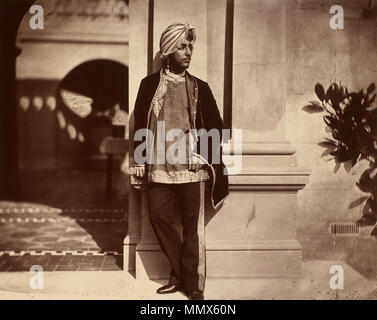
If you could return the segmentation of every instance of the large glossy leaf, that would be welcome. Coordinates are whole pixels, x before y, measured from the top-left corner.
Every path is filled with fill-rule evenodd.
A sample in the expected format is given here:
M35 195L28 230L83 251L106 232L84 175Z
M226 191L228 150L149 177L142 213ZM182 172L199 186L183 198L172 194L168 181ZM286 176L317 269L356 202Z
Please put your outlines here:
M356 183L358 187L361 191L370 193L373 189L372 179L370 177L370 173L372 172L373 168L369 168L363 172L359 180L360 181Z
M336 149L336 147L332 147L328 148L322 152L321 157L322 158L324 158L330 155L331 152L335 150L333 149Z
M376 99L376 94L375 94L368 99L367 100L364 105L364 108L368 108L368 112L369 111L374 108L375 108L375 105L373 105Z
M331 139L327 138L325 138L325 141L320 142L319 145L320 146L324 148L326 148L326 150L321 154L321 158L323 158L327 156L337 148L338 143L335 141Z
M318 82L315 87L315 92L320 101L324 101L325 97L325 91L323 85Z
M333 135L333 136L336 140L340 141L344 144L348 146L351 144L354 137L352 128L347 127L343 125L339 128L334 130Z
M343 163L343 166L346 172L349 173L350 173L351 170L353 166L352 161L353 161L353 157L352 159Z
M336 162L333 172L334 170L334 173L337 173L339 170L341 166L341 163L337 161Z
M327 140L320 142L318 145L324 148L328 148L335 147L337 146L337 142L333 140L327 139Z
M330 128L334 129L339 128L339 123L336 118L335 118L332 116L324 116L324 121Z
M356 207L360 205L367 200L369 196L364 196L354 201L349 205L349 209L355 208Z
M343 93L342 87L339 87L335 82L332 86L332 93L330 96L331 105L336 112L338 112L340 107L339 106L340 102L344 100L345 96Z
M370 222L370 218L373 217L369 203L369 201L367 201L362 211L363 218L365 218L367 223L369 220L369 223L375 223L371 221Z
M351 154L347 151L343 149L339 149L337 150L332 152L329 154L335 157L337 161L342 163L348 161L352 159L352 154Z
M342 86L341 87L341 92L344 100L348 95L348 89L346 87Z
M376 237L377 235L377 225L376 223L371 233L371 235Z
M324 111L323 107L318 103L312 103L303 107L303 110L307 112L312 114L313 113L319 113Z
M368 203L370 207L372 212L377 215L377 203L376 198L372 198L374 197L372 196L368 198Z
M375 84L373 83L371 83L367 89L367 93L370 94L375 90Z
M366 169L370 168L371 162L367 160L361 156L358 162L353 166L350 172L353 176L354 175L359 172Z
M332 86L330 86L327 90L325 94L325 99L324 97L325 102L326 102L330 101L333 91Z

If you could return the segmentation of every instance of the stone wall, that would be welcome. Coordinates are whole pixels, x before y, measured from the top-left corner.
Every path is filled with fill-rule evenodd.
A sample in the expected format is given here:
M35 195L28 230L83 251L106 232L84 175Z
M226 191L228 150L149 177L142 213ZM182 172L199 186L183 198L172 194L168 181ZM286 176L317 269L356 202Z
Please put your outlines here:
M329 235L329 223L334 222L354 222L362 216L362 206L349 209L350 203L360 197L360 192L355 184L359 175L350 175L343 166L336 168L334 161L327 161L330 157L320 157L325 149L317 145L328 134L321 115L305 113L302 109L310 100L316 100L314 85L319 81L326 88L333 82L340 82L350 90L359 90L377 81L377 56L376 45L377 19L363 19L362 12L368 1L342 1L336 4L343 5L345 16L344 30L332 30L329 25L330 16L329 9L336 2L332 1L304 1L287 1L287 71L286 138L297 147L298 165L312 169L310 182L303 191L299 192L298 203L298 230L299 240L304 249L304 258L314 258L343 259L361 271L367 270L369 274L376 270L375 253L375 241L366 232L366 237L335 238Z

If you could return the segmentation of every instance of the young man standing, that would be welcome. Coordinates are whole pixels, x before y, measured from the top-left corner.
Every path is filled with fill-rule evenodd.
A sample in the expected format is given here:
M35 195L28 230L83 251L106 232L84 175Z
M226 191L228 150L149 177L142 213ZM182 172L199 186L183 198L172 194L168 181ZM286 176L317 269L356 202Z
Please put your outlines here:
M185 23L175 23L166 28L160 39L160 57L163 62L163 67L159 72L149 75L141 81L134 109L135 122L134 153L135 164L134 175L145 180L148 184L148 197L151 223L164 253L170 262L171 272L169 283L156 291L161 294L182 291L191 299L204 300L205 264L204 214L205 181L210 183L212 207L217 208L228 194L228 179L224 172L225 168L221 159L221 139L222 121L215 100L207 83L189 74L186 70L190 65L196 38L195 30L192 25ZM207 152L192 153L192 141L200 147L201 132L208 132L214 129L219 139L213 138L207 145ZM138 129L146 129L155 138L146 137L145 148L151 161L142 160L140 153L142 141L137 138ZM181 214L183 232L183 241L171 222L176 214ZM168 132L181 132L175 139ZM197 156L203 161L193 161L193 155ZM200 132L197 136L192 132Z

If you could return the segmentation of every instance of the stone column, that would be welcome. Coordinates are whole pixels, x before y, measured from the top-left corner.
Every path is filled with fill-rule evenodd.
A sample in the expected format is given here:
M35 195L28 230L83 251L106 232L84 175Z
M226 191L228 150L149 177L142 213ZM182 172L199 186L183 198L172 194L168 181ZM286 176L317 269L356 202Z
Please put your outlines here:
M148 67L148 26L149 4L149 0L131 0L129 6L129 35L130 39L129 52L129 59L130 63L129 70L129 111L130 116L129 135L131 140L133 136L133 129L134 125L133 114L134 106L140 81L147 75ZM128 231L128 233L124 240L123 259L123 268L135 274L136 268L136 247L142 238L141 233L144 228L141 227L142 221L141 217L147 209L147 204L145 191L137 190L130 185L129 196ZM131 167L133 163L133 150L130 148L130 156L129 163Z
M224 206L208 223L206 229L207 251L207 272L209 277L292 277L300 275L301 265L301 247L296 238L296 229L297 193L308 181L309 171L297 167L294 147L285 140L286 67L286 29L284 0L235 0L234 5L233 84L232 129L242 129L242 169L240 173L229 177L231 193Z

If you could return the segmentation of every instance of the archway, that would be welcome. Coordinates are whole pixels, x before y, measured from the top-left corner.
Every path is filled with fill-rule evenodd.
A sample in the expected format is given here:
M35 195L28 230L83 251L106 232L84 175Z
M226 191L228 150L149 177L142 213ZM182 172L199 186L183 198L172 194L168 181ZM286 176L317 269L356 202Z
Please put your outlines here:
M2 234L0 252L20 250L24 253L30 251L74 251L91 250L104 252L114 252L120 252L127 229L125 215L127 204L126 189L122 187L110 197L106 196L105 170L105 160L99 151L98 141L113 133L111 118L115 110L126 112L128 108L128 30L128 1L113 0L115 7L110 8L110 12L102 12L103 1L79 0L57 1L37 1L45 10L46 22L44 31L32 32L28 26L29 14L28 9L34 2L24 3L24 8L14 29L13 50L16 42L18 49L17 65L13 64L13 74L14 90L10 92L15 119L5 137L14 142L15 152L11 153L13 164L19 163L21 188L16 202L7 202L10 207L0 209L10 214L9 222L15 214L21 222L15 228L6 222L1 227ZM73 96L87 97L91 101L89 105L94 113L105 113L108 117L100 117L100 126L85 117L69 116L70 109L69 98ZM65 117L66 126L60 128L58 111ZM18 267L28 271L30 266L22 262ZM23 18L16 38L17 25L26 11ZM94 70L98 79L106 79L103 83L95 81ZM80 148L70 148L77 142ZM70 151L70 157L62 157ZM93 175L88 181L88 172ZM88 168L85 174L81 173Z

